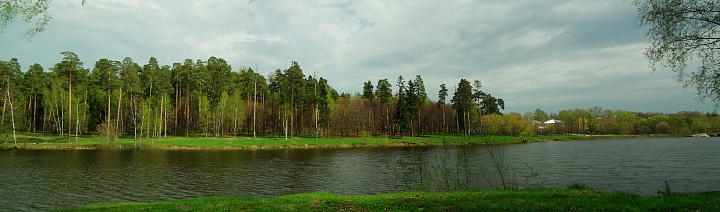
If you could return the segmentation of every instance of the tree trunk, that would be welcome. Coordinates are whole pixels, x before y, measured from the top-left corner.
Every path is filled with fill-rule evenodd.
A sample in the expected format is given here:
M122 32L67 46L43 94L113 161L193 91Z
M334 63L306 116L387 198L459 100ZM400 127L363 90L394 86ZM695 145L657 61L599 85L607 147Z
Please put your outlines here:
M174 133L177 134L178 134L178 117L180 106L179 97L181 94L180 83L176 83L179 84L176 86L175 93L175 99L174 104L175 102L174 119Z
M185 114L186 118L185 123L186 124L185 129L185 133L186 137L189 137L190 120L190 116L189 111L190 113L190 107L189 102L190 104L189 86L186 85L186 89L185 108Z
M4 119L6 112L7 100L8 102L7 98L4 98L3 101L3 111L2 116L0 120L0 126L4 126Z
M421 108L420 106L422 105L418 105L418 120L417 124L418 128L417 131L416 136L420 136L422 131L421 118Z
M47 121L48 107L44 107L43 117L42 128L42 133L44 136L45 130L45 122Z
M110 126L110 121L111 117L110 113L111 109L111 93L109 88L107 92L108 98L107 110L106 123L106 130L109 131L105 133L107 141L110 141L110 132L109 134ZM108 85L110 80L111 79L108 79Z
M164 103L164 99L165 95L164 94L161 98L160 112L159 114L160 118L159 122L160 120L158 131L158 141L160 141L162 137L163 127L163 121Z
M283 123L285 135L285 140L288 140L288 127L287 110L285 110L284 114L284 118Z
M32 107L33 97L32 97L28 99L28 102L26 110L29 116L29 122L27 126L26 131L31 132L33 132L33 124L34 117L32 117Z
M123 90L122 87L124 82L121 82L120 88L119 91L118 106L116 119L116 132L119 136L121 134L118 132L121 128L120 123L121 117L122 99ZM114 141L113 144L114 146Z
M368 133L372 134L372 126L371 121L372 115L371 111L372 113L372 108L370 107L366 108L368 109L368 120L367 124L368 123L367 127Z
M165 112L163 116L164 124L163 130L164 128L164 135L162 136L166 137L167 135L167 128L168 130L167 122L168 118L167 113L168 110L166 109L164 110ZM176 119L175 122L177 121ZM164 100L164 97L163 98Z
M60 99L60 104L56 105L56 109L57 117L56 123L60 123L55 125L57 125L57 131L60 132L60 137L64 136L64 122L65 118L64 114L64 110L62 107L64 104L63 99L63 95L61 90L61 95L57 97Z
M447 134L446 123L445 110L445 106L443 105L441 106L442 112L442 127L441 131L444 131L443 134Z
M386 125L384 130L388 130L390 125L391 125L389 118L389 109L387 104L385 105L386 113Z
M35 94L33 104L34 104L33 109L33 133L37 132L36 131L37 125L36 127L37 121L37 103L38 97L37 99L37 94Z
M71 120L72 116L72 78L72 71L70 71L69 74L69 82L68 105L69 109L68 110L68 130L67 143L70 144L71 138L71 128L72 124Z
M257 80L255 80L254 83L254 92L253 97L254 95L253 106L253 139L256 139L256 117L257 93Z
M138 139L137 132L137 114L138 112L137 105L134 100L134 96L132 95L129 97L131 98L130 103L132 115L133 123L133 129L134 139L136 142L135 146L137 147L137 137ZM142 136L142 132L143 132L141 128L141 138ZM145 113L144 115L143 113L143 121L145 117L144 118Z
M466 111L467 128L468 141L472 140L471 139L471 125L470 114L469 109L467 113Z
M10 95L10 87L9 82L9 78L8 76L7 85L7 102L9 102L10 106L11 120L13 135L13 139L14 145L16 149L18 148L16 138L16 129L14 117L14 109Z
M78 136L80 128L79 125L80 118L79 107L79 102L77 102L76 105L76 122L75 137L75 141L78 142Z

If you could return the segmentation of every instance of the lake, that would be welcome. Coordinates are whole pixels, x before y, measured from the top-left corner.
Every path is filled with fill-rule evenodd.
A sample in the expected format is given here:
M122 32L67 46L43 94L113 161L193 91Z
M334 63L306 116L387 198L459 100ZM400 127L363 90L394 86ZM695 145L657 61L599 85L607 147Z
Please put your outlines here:
M648 196L657 195L657 191L663 189L667 180L674 192L720 191L720 138L645 138L532 143L528 144L456 146L352 148L342 149L321 148L315 149L247 150L141 150L137 151L79 150L0 150L0 211L30 211L59 209L99 202L118 201L156 201L198 197L220 196L269 197L288 194L327 191L340 195L375 194L412 189L407 185L419 185L417 176L423 175L425 182L432 191L447 185L436 178L444 173L462 173L462 184L472 189L503 188L498 170L503 170L504 182L520 188L537 186L552 187L565 187L574 183L581 183L608 191L631 193ZM412 172L412 164L419 164L423 171ZM401 173L415 173L409 181Z

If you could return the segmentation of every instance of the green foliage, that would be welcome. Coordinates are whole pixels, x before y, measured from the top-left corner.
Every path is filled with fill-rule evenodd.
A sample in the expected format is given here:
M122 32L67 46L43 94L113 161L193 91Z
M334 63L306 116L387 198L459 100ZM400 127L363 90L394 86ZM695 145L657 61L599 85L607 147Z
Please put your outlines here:
M705 114L697 112L679 112L674 114L656 113L647 113L633 112L621 110L604 110L598 106L592 108L584 109L562 110L555 118L562 121L561 123L552 125L540 125L536 126L536 130L545 133L550 129L555 130L551 133L597 134L630 135L663 134L688 135L701 132L711 133L720 131L720 119L717 114Z
M362 97L364 99L371 100L375 98L373 91L374 88L371 81L368 81L364 83Z
M390 100L392 97L392 90L391 85L388 81L387 79L382 79L378 81L377 85L377 89L375 92L375 96L379 99L381 103L385 104L389 104Z
M68 51L60 53L64 56L61 62L56 64L51 70L56 73L56 77L62 78L68 81L70 74L76 75L82 68L83 64L75 53Z
M414 117L413 117L416 113L416 107L413 103L415 96L414 92L412 92L414 88L414 84L410 80L408 83L408 87L405 86L405 82L402 76L399 76L397 83L398 88L397 101L397 106L395 112L395 122L399 129L401 139L404 133L410 132L412 126L410 122Z
M210 57L207 62L207 67L208 75L207 81L208 85L207 94L211 105L217 105L221 97L223 92L227 92L231 85L230 84L231 72L232 68L223 58Z
M691 131L694 133L703 133L707 132L708 126L704 122L700 121L694 121L692 124Z
M330 106L333 99L329 91L330 87L327 83L327 80L321 77L319 81L318 99L317 100L319 117L318 118L318 123L321 127L325 128L329 128L330 118Z
M140 72L140 80L145 83L141 84L143 92L147 96L153 96L153 91L155 94L159 94L158 90L158 86L160 71L160 67L155 57L151 57L148 62L148 64L144 65Z
M440 87L440 89L438 95L438 101L437 103L438 107L442 107L445 103L446 105L446 98L448 94L448 89L447 89L445 84L441 84Z
M140 80L138 74L141 70L140 66L136 63L129 57L125 57L121 63L121 67L120 78L121 82L122 90L130 95L137 96L142 93L142 89L140 86Z
M469 122L468 123L469 116L471 109L475 106L473 102L473 95L472 88L469 81L465 79L461 79L461 81L459 82L452 99L452 107L458 115L458 128L462 129L466 129Z
M580 183L574 183L572 184L567 186L567 189L583 191L581 190L591 190L591 189L588 185Z
M538 108L538 109L535 110L533 114L533 120L540 121L540 122L544 122L550 119L546 112Z
M491 114L482 116L483 123L483 127L484 133L494 135L500 135L519 136L525 134L531 134L532 130L529 122L528 122L521 116L517 114Z
M29 40L36 34L43 32L52 17L48 10L51 0L20 1L14 0L5 0L0 2L0 34L2 34L6 28L10 27L19 17L23 22L28 23L34 22L34 26L24 32L22 37ZM83 5L85 1L83 0Z
M425 87L424 82L422 79L421 75L416 75L416 77L412 87L411 88L412 92L414 93L414 97L412 101L415 105L418 105L418 108L428 100L428 98Z
M42 66L35 64L23 73L16 59L0 63L0 78L10 85L13 102L22 105L14 114L21 120L17 123L21 131L41 131L65 135L66 132L83 134L96 132L99 124L115 119L119 135L140 133L149 138L171 135L197 136L201 134L219 136L228 135L287 135L290 139L294 136L320 134L326 137L341 136L394 136L398 133L415 135L442 134L465 134L469 138L474 134L522 135L564 133L587 134L687 134L697 131L712 133L720 131L720 118L715 114L682 112L675 114L662 114L604 110L599 107L561 111L557 114L548 114L539 109L525 114L527 120L545 121L550 118L560 119L563 123L549 126L535 125L535 132L527 130L529 125L516 114L501 115L500 111L504 108L504 101L482 91L481 81L475 81L474 86L465 79L460 80L450 101L454 111L446 110L448 88L443 84L438 94L438 102L429 102L422 77L417 75L412 80L399 79L395 97L387 79L380 79L375 87L370 81L365 82L362 93L338 93L325 78L305 75L297 62L293 61L287 69L271 72L267 78L251 68L243 67L235 73L223 58L210 57L207 61L187 59L182 63L161 66L154 57L141 67L128 57L118 61L103 58L95 62L90 74L75 53L63 52L63 59L45 73ZM0 128L8 129L9 118L5 116L0 122ZM373 101L362 101L362 99L378 99L379 104ZM143 116L143 106L150 111ZM68 95L72 84L72 96Z
M102 141L113 143L118 139L117 128L117 127L113 121L108 122L104 122L98 125L97 128L98 139Z

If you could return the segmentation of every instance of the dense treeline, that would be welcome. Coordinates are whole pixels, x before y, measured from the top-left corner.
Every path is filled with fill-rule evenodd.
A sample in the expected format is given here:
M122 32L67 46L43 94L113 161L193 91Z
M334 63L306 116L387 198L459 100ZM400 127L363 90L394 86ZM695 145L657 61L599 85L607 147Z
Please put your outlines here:
M713 113L689 112L680 112L672 114L662 113L649 113L635 112L620 110L605 110L599 107L585 109L563 110L556 113L549 114L540 109L523 114L524 118L534 123L535 128L538 133L547 134L563 133L584 134L614 134L627 135L632 134L636 135L651 134L682 134L705 133L713 133L720 132L720 115ZM557 124L544 124L544 122L552 119L559 120Z
M469 81L462 79L449 104L446 104L447 88L439 93L440 102L430 102L420 75L406 81L401 75L396 81L395 90L387 79L379 79L375 87L370 80L364 84L362 94L337 93L324 78L305 74L298 63L293 61L287 69L273 71L266 77L247 67L234 71L223 58L210 57L207 61L187 59L181 63L161 66L154 57L142 65L127 57L120 61L101 59L88 69L73 52L62 52L63 59L48 70L36 63L23 72L17 60L0 61L0 74L2 78L3 112L0 125L3 133L16 130L67 135L70 143L72 136L98 134L109 140L125 135L141 139L153 138L158 139L168 135L200 136L275 135L290 138L294 136L316 137L321 136L413 136L440 133L474 134L481 133L481 114L499 114L504 107L503 101L481 91L480 80L471 86Z
M549 115L540 110L522 115L516 113L502 114L505 105L503 100L481 90L482 82L463 79L450 91L444 83L436 89L427 89L420 74L409 80L400 75L393 86L388 79L364 82L361 93L338 93L325 78L305 74L299 64L293 60L287 69L273 71L266 77L251 68L243 67L236 71L222 58L211 57L205 61L188 59L171 65L160 65L154 57L141 65L128 57L120 61L101 59L88 69L73 52L62 52L63 59L47 70L38 64L33 64L24 73L16 59L0 62L0 72L3 110L0 119L0 131L9 137L11 131L54 133L67 136L70 143L72 136L98 134L104 139L113 140L120 136L132 136L138 139L160 139L168 135L195 136L277 136L290 139L295 136L311 137L382 136L415 136L433 134L479 135L488 134L520 136L542 133L635 134L701 132L720 128L720 118L711 114L679 113L674 115L633 113L625 111L609 111L598 108L569 110ZM551 118L562 120L561 124L547 126L532 121L545 121ZM437 90L437 102L429 101L428 90Z

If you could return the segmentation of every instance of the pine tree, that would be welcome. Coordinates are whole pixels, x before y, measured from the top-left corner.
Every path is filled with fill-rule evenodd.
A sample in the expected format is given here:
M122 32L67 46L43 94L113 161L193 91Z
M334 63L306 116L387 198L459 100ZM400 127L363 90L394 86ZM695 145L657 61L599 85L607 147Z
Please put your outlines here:
M447 133L446 127L445 108L446 100L448 89L447 89L445 84L441 84L439 93L438 94L438 100L437 105L442 111L442 130L445 130L446 132L443 133Z
M392 97L392 86L388 81L387 79L382 79L378 81L375 93L375 95L385 107L385 114L386 120L383 126L382 132L385 133L390 130L389 126L392 125L390 121L389 114L389 109L390 101Z

